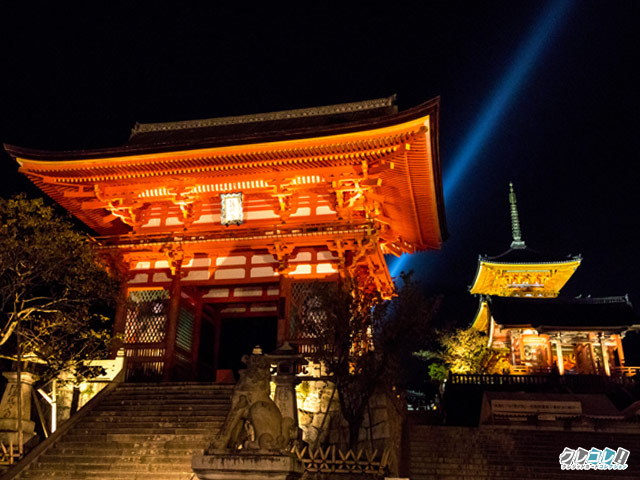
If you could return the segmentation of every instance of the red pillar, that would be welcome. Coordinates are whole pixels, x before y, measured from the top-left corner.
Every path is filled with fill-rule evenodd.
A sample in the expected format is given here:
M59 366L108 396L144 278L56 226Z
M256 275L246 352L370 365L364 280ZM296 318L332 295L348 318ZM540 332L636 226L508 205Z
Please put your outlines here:
M216 307L213 322L215 334L214 341L214 364L213 366L217 377L218 373L220 354L221 332L221 320L219 311Z
M164 362L163 381L169 381L171 378L175 356L175 347L177 331L177 327L181 296L180 280L181 272L180 266L178 266L172 279L170 290L169 309L167 317L165 340L165 349Z
M202 311L203 307L202 302L202 292L198 291L196 294L194 309L194 322L191 346L192 344L191 357L192 375L193 379L196 379L198 374L198 356L199 352L202 318Z
M125 331L127 312L128 289L126 283L122 283L118 297L114 321L113 332L114 336L119 334L123 336ZM118 349L122 347L125 341L121 342L117 342L112 348L111 353L111 358L115 358L117 353Z
M284 275L280 275L279 293L278 317L277 328L277 344L280 345L285 341L290 339L291 335L290 314L291 303L290 299L291 291L291 279Z

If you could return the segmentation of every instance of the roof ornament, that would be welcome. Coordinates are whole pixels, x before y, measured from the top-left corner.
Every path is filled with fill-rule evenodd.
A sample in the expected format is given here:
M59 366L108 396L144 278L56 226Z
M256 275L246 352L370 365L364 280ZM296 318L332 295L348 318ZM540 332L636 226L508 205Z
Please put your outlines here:
M512 231L512 237L513 239L511 245L511 249L522 249L526 248L526 245L522 238L519 220L519 216L517 208L517 204L516 195L513 188L513 183L509 183L510 190L509 197L511 217Z

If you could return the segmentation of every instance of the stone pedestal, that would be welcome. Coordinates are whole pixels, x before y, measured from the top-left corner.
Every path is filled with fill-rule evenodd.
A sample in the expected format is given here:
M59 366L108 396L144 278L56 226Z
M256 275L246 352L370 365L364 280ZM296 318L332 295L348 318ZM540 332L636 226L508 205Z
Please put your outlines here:
M292 455L279 453L253 451L230 453L227 449L219 452L211 451L207 455L193 456L192 461L192 469L200 480L297 480L304 472L302 464Z
M6 446L10 442L18 446L18 395L17 372L5 372L1 374L8 380L4 393L0 402L0 439ZM22 422L23 442L25 443L31 439L34 435L35 422L31 421L31 409L32 385L34 381L32 374L24 371L21 375Z

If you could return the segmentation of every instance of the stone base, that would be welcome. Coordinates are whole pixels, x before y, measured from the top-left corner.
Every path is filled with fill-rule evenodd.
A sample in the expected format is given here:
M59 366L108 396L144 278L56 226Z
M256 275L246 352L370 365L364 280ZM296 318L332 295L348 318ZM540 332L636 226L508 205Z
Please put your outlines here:
M193 456L192 461L192 469L200 480L297 480L304 472L302 464L292 455L259 451L231 453L227 450L218 453L214 451L207 455Z
M9 445L10 441L15 446L19 445L18 434L18 419L0 419L0 441L5 445ZM22 420L23 441L24 443L28 442L31 438L35 436L34 429L35 431L35 422L28 420Z

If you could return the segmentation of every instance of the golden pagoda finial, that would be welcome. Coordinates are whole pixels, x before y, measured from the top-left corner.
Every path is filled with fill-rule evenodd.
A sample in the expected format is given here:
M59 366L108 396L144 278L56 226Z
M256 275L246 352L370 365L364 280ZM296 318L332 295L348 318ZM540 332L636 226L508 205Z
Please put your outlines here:
M512 231L512 239L511 248L521 249L526 247L525 243L522 239L522 237L519 220L519 216L517 208L517 204L516 195L513 188L513 183L510 182L509 186L510 188L509 198L511 215Z

